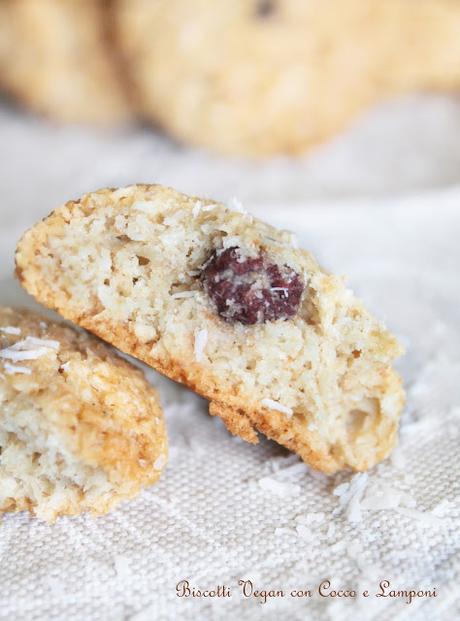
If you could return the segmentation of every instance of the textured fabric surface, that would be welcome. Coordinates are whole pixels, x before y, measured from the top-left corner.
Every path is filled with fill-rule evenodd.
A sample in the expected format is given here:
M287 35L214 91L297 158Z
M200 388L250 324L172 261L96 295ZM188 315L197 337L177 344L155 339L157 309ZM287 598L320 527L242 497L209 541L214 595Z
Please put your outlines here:
M160 389L170 436L170 462L160 483L104 518L63 518L51 527L24 514L6 516L0 523L0 619L122 621L260 619L372 621L449 621L460 617L460 321L460 188L412 192L403 197L320 199L314 182L289 168L292 184L291 200L280 202L279 188L270 193L264 185L265 175L236 172L215 161L210 182L205 160L187 160L187 156L151 136L86 139L69 130L56 130L6 111L0 112L0 131L9 138L0 145L0 304L33 304L12 277L14 246L23 229L50 211L61 200L101 185L140 181L173 182L180 189L212 194L226 201L232 173L240 182L246 208L276 225L296 231L302 245L312 250L328 269L348 275L350 285L401 339L408 351L399 363L408 395L398 448L390 459L366 475L326 477L308 470L297 458L267 440L253 447L229 436L219 419L209 418L205 401L151 372L151 380ZM221 598L177 598L175 585L186 578L196 588L207 589L226 584L233 596ZM374 598L381 580L389 580L393 589L436 590L437 598ZM328 578L335 589L369 590L369 598L321 598L316 591L319 583ZM285 597L269 598L243 597L237 581L251 579L256 590L284 590ZM311 598L291 598L291 589L312 589ZM160 170L165 161L178 166L173 176ZM386 191L402 189L401 178L393 186L390 174ZM222 167L223 191L219 193L218 167ZM372 174L361 183L367 195ZM145 152L146 161L140 166L140 152ZM232 194L240 194L235 182Z

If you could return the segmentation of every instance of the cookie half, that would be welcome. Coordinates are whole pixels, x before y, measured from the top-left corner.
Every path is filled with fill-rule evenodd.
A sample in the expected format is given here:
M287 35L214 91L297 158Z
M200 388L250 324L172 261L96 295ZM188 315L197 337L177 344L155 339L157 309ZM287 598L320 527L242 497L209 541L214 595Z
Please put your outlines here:
M209 200L195 199L159 185L138 185L125 188L100 190L65 204L25 234L17 249L17 274L26 290L42 303L209 399L211 414L220 416L230 431L251 442L257 442L257 430L295 452L315 468L328 472L349 468L363 471L387 456L394 444L403 401L402 383L392 367L393 359L401 354L401 347L383 325L369 314L339 278L324 271L309 253L296 247L291 233L280 231L244 213Z
M0 512L29 510L42 520L54 521L57 516L83 513L104 514L120 501L134 496L144 487L157 482L166 461L167 441L162 412L157 396L140 371L118 356L107 346L92 336L29 311L0 307Z
M106 10L104 0L0 0L0 87L21 102L36 111L59 121L93 123L106 125L129 120L131 116L131 109L125 93L118 60L111 41L110 15Z

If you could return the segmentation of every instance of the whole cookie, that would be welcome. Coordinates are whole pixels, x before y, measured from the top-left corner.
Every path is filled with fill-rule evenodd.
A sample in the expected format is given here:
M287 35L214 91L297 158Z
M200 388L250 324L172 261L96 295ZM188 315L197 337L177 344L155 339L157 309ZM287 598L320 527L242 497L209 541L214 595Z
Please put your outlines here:
M374 102L402 91L424 88L458 88L460 9L456 0L394 0L154 0L115 0L117 39L143 115L181 140L231 153L258 155L300 152L338 133Z
M99 340L79 330L50 320L30 311L0 307L0 512L29 510L42 519L52 522L58 515L71 515L89 511L95 514L105 513L121 500L131 498L143 488L157 481L166 462L167 441L162 412L157 396L140 371L122 359Z
M271 227L249 215L210 200L197 199L161 186L138 185L115 190L107 189L86 195L61 207L26 233L17 248L17 275L27 291L51 308L209 399L211 414L220 415L230 431L251 442L257 442L257 430L297 453L309 464L328 473L347 468L365 470L387 456L394 444L403 401L401 382L391 363L402 351L395 338L369 314L339 278L325 272L308 252L297 248L291 234Z
M110 20L103 0L0 0L0 88L6 91L29 108L61 121L109 124L128 120L131 116L131 110L123 91L117 59L110 41Z

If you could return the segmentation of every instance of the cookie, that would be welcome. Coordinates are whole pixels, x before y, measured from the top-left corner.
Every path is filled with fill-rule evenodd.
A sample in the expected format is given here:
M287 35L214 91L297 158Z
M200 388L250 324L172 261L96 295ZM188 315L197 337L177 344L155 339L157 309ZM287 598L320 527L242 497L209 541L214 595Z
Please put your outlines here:
M109 17L101 0L0 0L0 87L31 109L60 121L108 124L127 121L131 116L131 110L125 95L119 73L119 64L111 46Z
M116 38L127 67L142 115L182 140L228 153L261 156L282 153L299 153L337 134L374 103L402 92L431 88L458 88L460 9L457 0L418 0L415 7L411 0L234 0L115 0L116 18Z
M39 518L51 522L61 515L73 515L85 512L104 514L121 501L135 496L141 489L157 481L165 464L167 451L167 441L162 412L157 396L140 371L118 356L107 346L92 336L29 311L2 307L0 314L0 512L29 510Z
M259 431L300 455L305 462L329 474L342 469L366 470L387 456L394 444L403 401L401 382L391 365L402 349L385 327L370 315L341 280L322 269L309 253L296 247L291 234L276 229L244 213L210 200L192 198L160 185L138 185L125 188L100 190L65 204L25 234L16 249L17 274L25 289L43 304L170 377L190 387L210 401L210 414L220 416L230 431L250 442L257 442Z

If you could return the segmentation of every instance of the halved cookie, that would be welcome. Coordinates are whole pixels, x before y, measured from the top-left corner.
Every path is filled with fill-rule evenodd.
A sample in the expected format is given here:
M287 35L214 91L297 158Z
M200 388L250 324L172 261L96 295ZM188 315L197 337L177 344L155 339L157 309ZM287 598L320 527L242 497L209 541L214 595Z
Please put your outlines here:
M29 311L0 307L0 512L29 510L42 519L52 522L58 515L71 515L89 511L95 514L105 513L121 500L133 497L144 487L157 481L166 462L167 441L162 412L157 396L140 371L118 356L107 346L92 336Z
M244 213L209 200L195 199L159 185L138 185L125 188L100 190L65 204L25 234L17 249L17 273L24 287L41 302L175 380L182 382L211 401L210 414L221 416L230 431L251 442L257 442L257 430L299 454L305 462L327 473L346 468L365 470L387 456L393 446L403 402L401 382L391 365L402 349L386 328L369 314L340 279L324 271L309 253L296 247L291 234L273 228Z

